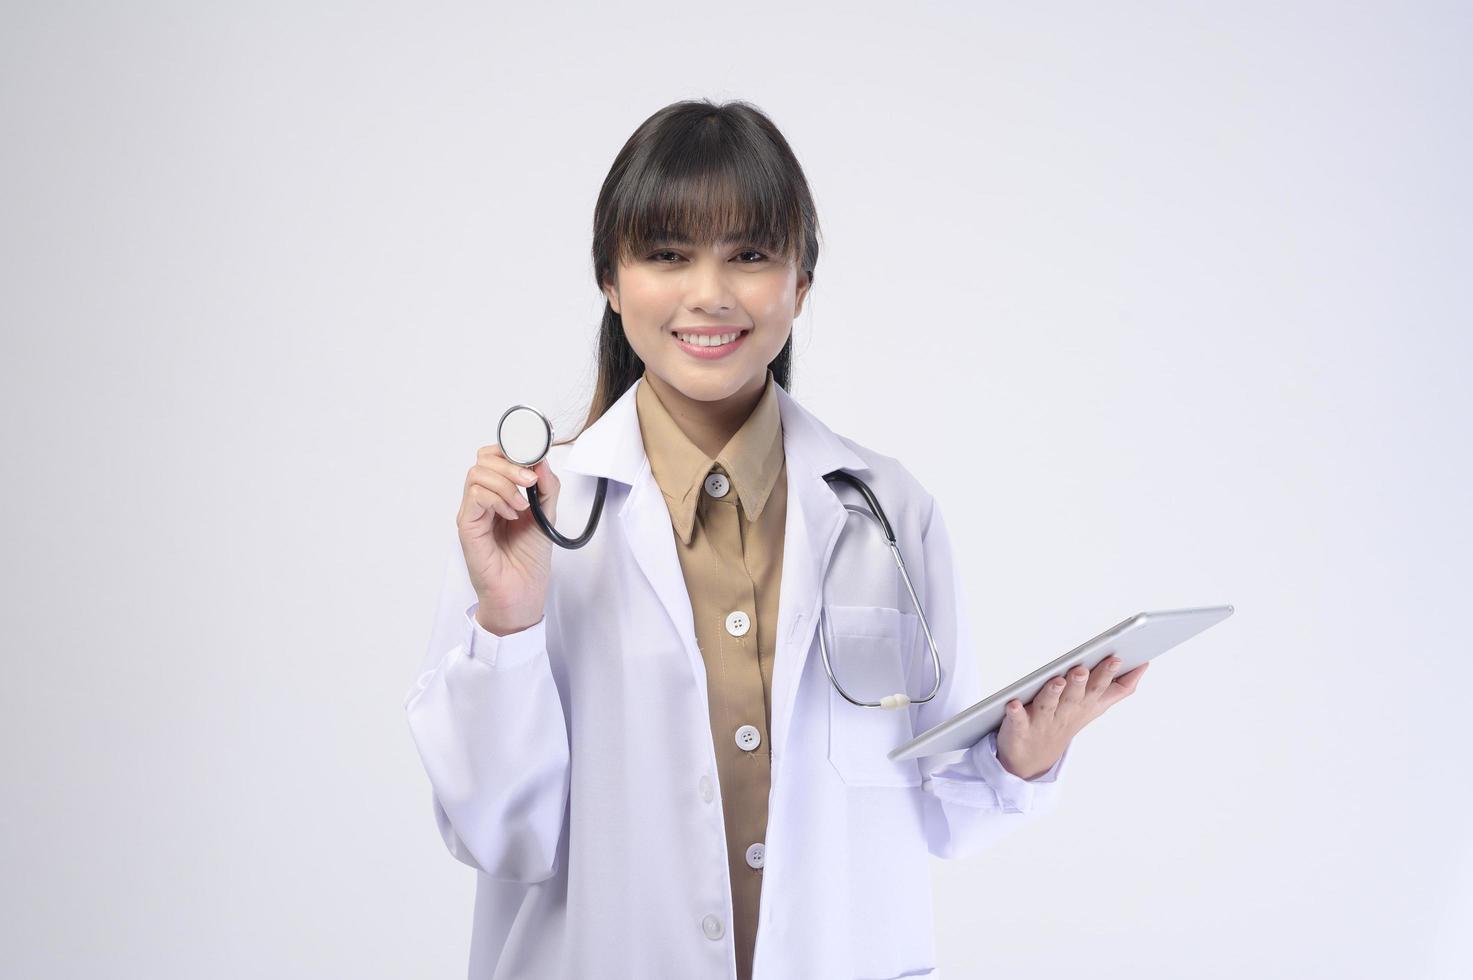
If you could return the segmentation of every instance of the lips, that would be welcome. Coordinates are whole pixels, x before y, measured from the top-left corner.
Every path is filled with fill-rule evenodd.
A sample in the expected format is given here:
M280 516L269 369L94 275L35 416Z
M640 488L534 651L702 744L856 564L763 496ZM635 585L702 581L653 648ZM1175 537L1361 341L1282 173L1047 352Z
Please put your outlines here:
M712 330L681 331L682 333L708 335L714 334L718 336L725 334L739 333L735 339L719 346L702 346L686 342L673 332L671 336L676 344L687 353L697 358L709 360L718 359L729 354L738 348L750 333L749 329L736 331L723 328Z

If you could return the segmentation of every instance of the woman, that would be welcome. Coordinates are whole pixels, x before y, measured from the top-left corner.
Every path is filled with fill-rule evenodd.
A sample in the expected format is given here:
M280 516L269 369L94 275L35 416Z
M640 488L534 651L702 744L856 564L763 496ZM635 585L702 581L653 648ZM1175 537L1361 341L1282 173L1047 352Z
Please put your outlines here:
M934 977L928 858L972 855L1051 806L1069 742L1082 726L1133 690L1145 666L1115 678L1116 660L1054 679L1028 706L1012 701L1001 729L965 751L894 763L884 753L982 698L967 613L941 508L899 462L834 433L790 396L792 325L811 289L818 250L816 213L800 165L771 120L747 104L686 101L663 108L640 126L616 157L596 203L594 275L607 300L598 342L598 384L585 429L528 471L486 445L467 474L453 553L426 662L405 699L410 728L431 782L436 822L452 855L478 870L470 977ZM887 547L843 507L858 498L822 479L837 468L861 475L887 512L942 659L935 698L897 711L855 705L837 691L815 649L821 599L836 679L876 694L898 689L920 701L934 684L931 656ZM521 488L536 484L549 520L564 508L581 530L599 477L609 481L603 518L589 544L556 551L528 514Z

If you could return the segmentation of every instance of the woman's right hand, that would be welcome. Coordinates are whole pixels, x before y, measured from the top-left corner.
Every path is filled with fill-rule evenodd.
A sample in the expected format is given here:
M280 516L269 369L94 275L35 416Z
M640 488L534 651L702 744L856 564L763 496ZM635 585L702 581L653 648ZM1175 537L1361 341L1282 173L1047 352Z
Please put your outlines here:
M484 629L501 636L535 625L543 616L550 570L552 543L531 516L529 502L516 490L517 486L537 486L543 513L555 527L559 480L552 472L546 457L530 470L507 459L497 443L479 448L476 463L468 472L456 523L470 579L479 601L476 618Z

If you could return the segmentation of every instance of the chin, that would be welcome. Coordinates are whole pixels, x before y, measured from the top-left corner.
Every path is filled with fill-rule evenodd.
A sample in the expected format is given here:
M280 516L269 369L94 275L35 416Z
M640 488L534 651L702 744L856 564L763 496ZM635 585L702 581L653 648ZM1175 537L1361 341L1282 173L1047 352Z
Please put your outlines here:
M660 377L687 397L698 401L717 401L731 396L755 380L765 377L765 364L759 369L744 365L714 363L707 365L681 365L672 373L661 373Z

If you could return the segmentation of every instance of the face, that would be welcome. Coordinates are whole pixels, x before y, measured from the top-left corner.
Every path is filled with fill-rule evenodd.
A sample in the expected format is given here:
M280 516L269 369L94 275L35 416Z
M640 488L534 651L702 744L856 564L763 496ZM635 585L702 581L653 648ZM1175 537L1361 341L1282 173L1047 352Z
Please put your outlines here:
M785 345L810 285L792 262L738 242L697 246L669 241L618 265L617 281L603 287L613 310L621 316L627 340L653 377L692 400L704 402L740 400L762 390L768 365ZM715 341L739 333L734 342L717 347L688 345L676 335L714 326Z

